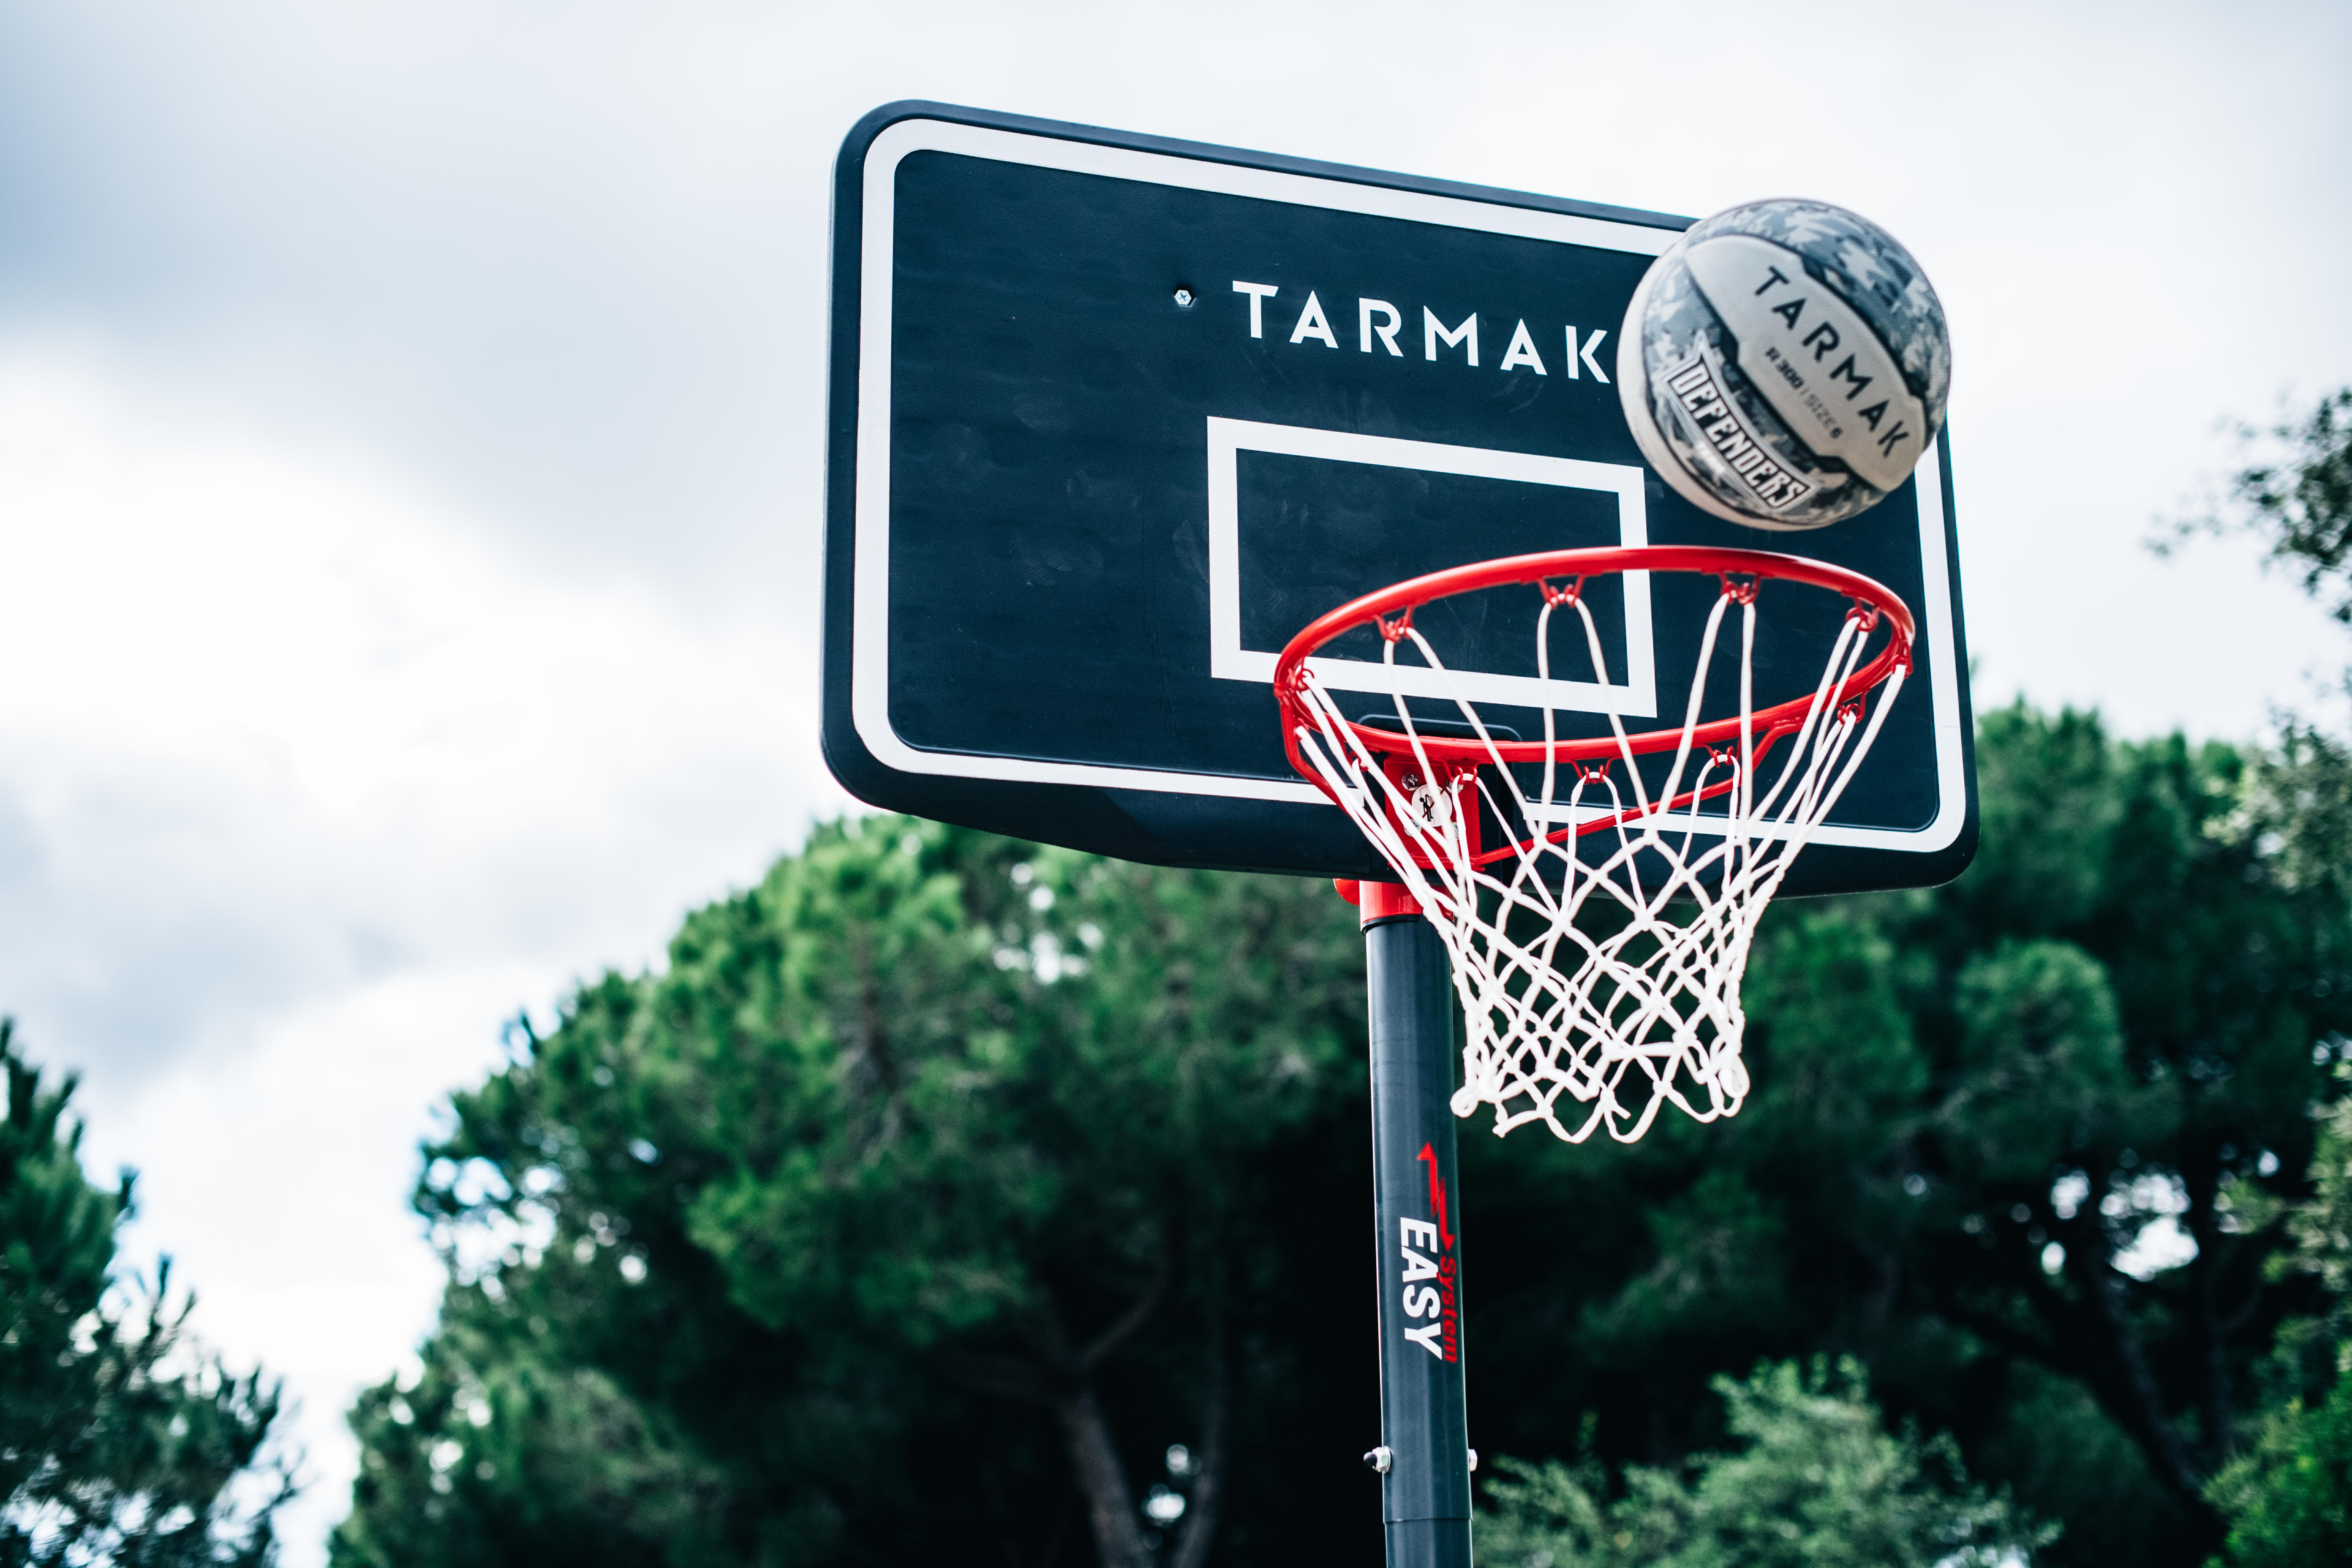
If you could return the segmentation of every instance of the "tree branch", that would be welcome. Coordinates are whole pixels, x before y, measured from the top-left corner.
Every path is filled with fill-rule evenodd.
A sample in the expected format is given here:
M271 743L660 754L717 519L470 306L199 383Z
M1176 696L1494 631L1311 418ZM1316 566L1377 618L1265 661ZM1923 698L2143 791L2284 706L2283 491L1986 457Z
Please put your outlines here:
M2124 1276L2105 1258L2087 1258L2078 1277L2106 1334L2106 1348L2121 1374L2121 1390L2126 1396L2114 1412L2140 1444L2159 1481L2197 1510L2204 1507L2200 1491L2204 1478L2180 1434L2165 1413L2161 1391L2150 1367L2136 1325L2131 1321Z
M1955 1322L2013 1357L2056 1368L2060 1360L2052 1348L1990 1313L1955 1299L1944 1308Z
M2221 1314L2216 1325L2221 1335L2233 1337L2252 1323L2266 1300L2268 1290L2261 1261L2276 1249L2277 1239L2284 1232L2284 1215L2257 1232L2240 1236L2241 1253L2252 1255L2252 1266L2240 1270L2245 1282L2239 1305Z
M1172 1248L1163 1247L1153 1279L1129 1310L1076 1354L1076 1366L1082 1374L1090 1375L1139 1331L1166 1300L1174 1284L1176 1274Z
M1082 1384L1054 1405L1093 1531L1102 1568L1153 1568L1153 1555L1107 1421L1090 1386Z
M1052 1296L1044 1292L1020 1322L1020 1332L1035 1352L1033 1358L951 1351L940 1353L936 1363L946 1376L974 1391L1049 1406L1062 1429L1066 1449L1103 1568L1154 1568L1152 1552L1107 1418L1092 1388L1092 1373L1135 1336L1165 1301L1175 1282L1174 1247L1162 1247L1152 1281L1125 1312L1081 1349L1074 1349ZM1223 1351L1221 1331L1214 1342L1211 1440L1221 1454L1223 1439ZM1209 1530L1198 1531L1204 1552ZM1213 1529L1214 1481L1209 1509Z
M940 1353L936 1363L947 1377L971 1391L1037 1404L1052 1405L1063 1392L1059 1380L1052 1378L1044 1367L1013 1357L950 1351Z
M2232 1445L2234 1424L2226 1348L2218 1304L2220 1280L2219 1230L2212 1201L2218 1190L2218 1170L2203 1169L2183 1175L2189 1200L2189 1230L2198 1254L2189 1263L2190 1309L2193 1342L2198 1351L2200 1425L2204 1426L2200 1470L2205 1477L2217 1470Z
M1226 1458L1225 1428L1230 1387L1225 1351L1225 1331L1221 1301L1213 1300L1209 1313L1207 1387L1202 1421L1202 1440L1198 1475L1191 1489L1183 1527L1168 1568L1203 1568L1219 1519Z

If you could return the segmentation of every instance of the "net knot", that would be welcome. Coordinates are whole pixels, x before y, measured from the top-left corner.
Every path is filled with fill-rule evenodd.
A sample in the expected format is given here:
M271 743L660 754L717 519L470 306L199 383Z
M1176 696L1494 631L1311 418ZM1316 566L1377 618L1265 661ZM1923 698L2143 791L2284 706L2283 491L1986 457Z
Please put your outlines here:
M1382 638L1392 646L1403 639L1411 628L1413 606L1408 605L1391 621L1386 617L1374 616L1374 622Z
M1547 605L1555 607L1573 606L1580 601L1584 578L1580 575L1568 577L1557 588L1549 580L1538 579L1538 585Z
M1847 617L1858 623L1860 631L1865 635L1874 630L1881 616L1881 612L1877 606L1857 600L1853 602Z
M1751 605L1755 602L1761 580L1760 576L1755 574L1732 572L1720 574L1722 595L1743 605Z

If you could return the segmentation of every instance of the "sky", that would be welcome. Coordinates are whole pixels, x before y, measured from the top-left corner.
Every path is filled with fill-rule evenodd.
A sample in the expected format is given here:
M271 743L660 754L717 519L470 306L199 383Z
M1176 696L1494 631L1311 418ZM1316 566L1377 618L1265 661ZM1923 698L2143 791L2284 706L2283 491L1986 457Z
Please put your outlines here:
M1694 216L1767 195L1810 195L1855 207L1901 236L1937 284L1956 338L1951 433L1976 700L2095 704L2118 731L2250 738L2348 660L2345 636L2233 542L2157 560L2143 542L2208 492L2235 455L2223 426L2351 381L2352 9L2326 4L1951 5L1003 5L216 0L204 8L109 0L11 0L0 12L0 997L37 1058L81 1073L90 1169L142 1172L132 1255L173 1254L213 1344L287 1375L314 1486L288 1521L289 1565L316 1564L356 1460L338 1412L429 1331L440 1276L404 1202L440 1100L492 1068L504 1019L546 1018L580 978L654 963L685 910L742 886L845 802L817 758L814 698L830 162L850 124L880 102L923 98Z

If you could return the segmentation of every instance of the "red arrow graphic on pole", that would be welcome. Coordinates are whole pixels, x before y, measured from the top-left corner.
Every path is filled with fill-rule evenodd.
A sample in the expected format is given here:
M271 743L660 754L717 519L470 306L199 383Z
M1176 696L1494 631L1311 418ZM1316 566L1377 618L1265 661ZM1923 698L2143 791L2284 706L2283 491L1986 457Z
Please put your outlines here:
M1436 1224L1444 1247L1449 1252L1454 1247L1447 1215L1445 1188L1439 1172L1432 1145L1426 1142L1417 1157L1427 1163L1431 1199Z

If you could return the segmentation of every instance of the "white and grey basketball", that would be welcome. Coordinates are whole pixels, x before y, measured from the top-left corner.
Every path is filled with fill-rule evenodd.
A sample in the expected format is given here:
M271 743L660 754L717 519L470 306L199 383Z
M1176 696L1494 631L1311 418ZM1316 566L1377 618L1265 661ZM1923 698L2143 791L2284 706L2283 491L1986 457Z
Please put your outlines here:
M1652 265L1632 300L1618 345L1619 394L1643 455L1677 492L1715 516L1773 531L1813 529L1855 516L1901 485L1926 452L1945 419L1951 353L1941 302L1916 259L1886 232L1854 213L1822 202L1779 198L1733 207L1697 223Z

